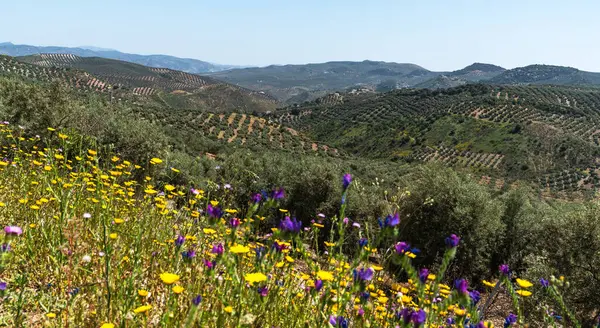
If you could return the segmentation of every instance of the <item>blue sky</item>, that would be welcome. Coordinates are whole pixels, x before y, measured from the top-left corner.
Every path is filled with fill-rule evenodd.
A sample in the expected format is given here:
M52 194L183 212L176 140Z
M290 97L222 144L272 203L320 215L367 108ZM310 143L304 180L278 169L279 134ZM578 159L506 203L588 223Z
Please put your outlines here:
M72 46L90 45L115 49L126 52L146 54L158 53L199 59L217 63L246 65L293 64L339 60L377 60L414 63L432 70L455 70L476 62L494 63L509 68L536 63L562 65L600 72L600 1L508 0L499 1L477 0L317 0L173 0L169 1L147 0L52 0L3 1L0 23L0 42L7 41L22 44Z

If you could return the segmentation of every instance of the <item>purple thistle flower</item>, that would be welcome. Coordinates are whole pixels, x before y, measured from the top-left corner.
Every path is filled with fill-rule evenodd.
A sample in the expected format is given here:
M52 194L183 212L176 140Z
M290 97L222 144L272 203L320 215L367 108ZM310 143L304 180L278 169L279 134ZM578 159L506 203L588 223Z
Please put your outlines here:
M505 318L504 327L506 328L510 326L515 324L517 321L517 317L515 314L511 313Z
M268 287L264 286L265 287L260 287L258 288L258 292L260 296L265 297L268 295Z
M418 327L424 323L425 323L426 319L426 313L424 310L420 309L417 311L412 313L411 317L411 321L415 324L416 327Z
M541 279L539 281L541 285L545 288L549 287L550 284L549 281L543 278L539 278Z
M219 255L222 255L224 252L224 247L222 243L218 243L218 244L213 245L211 252L211 253Z
M346 217L343 219L343 222L346 226L349 222L349 219L350 218Z
M274 189L272 193L272 199L277 200L282 199L285 197L285 193L284 188L280 187L275 189Z
M192 304L196 306L200 306L198 305L200 304L202 300L202 296L200 295L195 296L192 300Z
M481 300L481 296L479 291L475 290L471 291L470 290L469 295L470 299L472 300L474 304L476 304Z
M429 270L426 268L422 268L419 273L419 280L423 283L425 283L427 279L429 274Z
M344 174L342 182L343 185L343 189L346 190L348 188L352 181L352 175L348 173L346 174Z
M322 289L323 285L323 281L319 279L315 281L315 287L314 287L316 291L320 291Z
M447 247L452 248L457 247L460 241L460 237L459 237L455 234L451 234L450 236L445 239L445 244L446 242Z
M399 254L403 254L408 251L410 250L410 245L407 243L403 241L399 242L395 245L396 252Z
M372 280L374 273L374 269L370 267L368 268L354 269L353 274L355 282L356 280L361 281L368 281Z
M508 265L506 264L502 264L499 266L499 270L503 275L508 276L510 275L510 269Z
M181 235L179 235L176 239L174 243L176 247L180 247L184 244L185 240L185 237Z
M291 218L287 216L281 221L280 225L280 229L287 232L297 233L300 232L300 231L302 227L302 223L295 218Z
M18 236L22 234L22 230L20 227L16 226L6 226L4 229L6 235L14 235Z
M359 316L363 316L365 312L363 308L359 308L358 313Z
M459 279L455 281L455 287L460 295L468 295L468 282L464 279Z

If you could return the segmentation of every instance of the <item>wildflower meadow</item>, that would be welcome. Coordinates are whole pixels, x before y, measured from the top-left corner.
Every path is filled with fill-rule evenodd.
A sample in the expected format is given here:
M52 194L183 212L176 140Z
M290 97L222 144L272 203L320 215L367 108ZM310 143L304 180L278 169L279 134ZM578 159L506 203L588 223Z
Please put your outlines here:
M375 222L357 222L346 216L348 194L353 192L353 178L351 174L342 175L339 213L331 218L316 212L311 224L304 224L280 204L286 196L285 188L277 186L247 195L246 205L233 202L235 181L225 184L207 183L205 187L167 184L155 178L157 170L176 176L180 171L157 156L144 163L133 163L115 153L86 146L79 138L66 131L49 130L51 137L27 136L20 128L5 124L1 128L2 159L0 163L0 223L4 226L0 252L0 326L17 327L324 327L524 327L528 322L543 326L580 327L578 320L564 302L560 292L568 286L568 277L544 277L537 281L530 281L517 276L508 265L501 265L491 281L446 280L445 274L461 248L461 236L453 234L446 237L442 260L435 270L412 264L421 251L400 239L380 248L381 241L393 239L403 218L395 210ZM510 302L501 322L486 316L491 302L502 293ZM540 304L538 313L524 312L524 305L534 293L543 293L545 304ZM348 237L350 232L359 236L358 241ZM388 267L401 268L392 274ZM355 250L351 255L345 249Z

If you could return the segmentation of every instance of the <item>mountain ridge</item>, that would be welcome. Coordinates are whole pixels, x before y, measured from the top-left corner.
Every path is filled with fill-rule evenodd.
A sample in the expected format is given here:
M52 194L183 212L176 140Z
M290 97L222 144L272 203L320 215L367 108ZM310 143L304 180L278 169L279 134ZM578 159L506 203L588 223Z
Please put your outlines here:
M0 53L14 57L32 55L46 53L71 54L83 57L98 57L126 61L152 67L173 69L195 74L204 73L236 68L240 66L216 64L196 59L188 58L183 58L167 55L158 54L156 55L144 55L127 53L109 49L101 50L91 50L92 46L72 47L50 46L19 45L11 42L0 43Z

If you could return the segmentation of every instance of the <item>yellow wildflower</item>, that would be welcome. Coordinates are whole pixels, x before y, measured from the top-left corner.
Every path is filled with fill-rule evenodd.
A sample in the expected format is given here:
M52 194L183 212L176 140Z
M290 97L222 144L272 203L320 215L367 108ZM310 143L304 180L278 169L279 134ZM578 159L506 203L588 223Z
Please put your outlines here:
M135 309L134 308L134 313L138 314L141 313L145 313L151 309L153 307L150 305L144 305L139 307Z
M529 288L533 286L533 284L532 283L528 281L523 279L517 278L516 281L518 285L522 288Z
M179 275L170 273L162 273L161 275L160 273L160 278L165 284L170 285L178 281L179 281L180 277Z
M241 245L235 245L230 248L230 252L236 254L242 254L247 253L250 251L249 247Z
M259 272L260 273L250 273L245 275L244 278L247 282L252 283L266 281L267 279L267 278L264 274Z
M172 288L173 293L180 294L184 291L184 287L177 285Z
M517 290L516 293L521 296L526 297L528 297L532 295L533 294L529 291L525 290Z
M333 275L331 272L325 271L318 271L317 273L317 277L322 280L325 281L333 281L334 279Z

